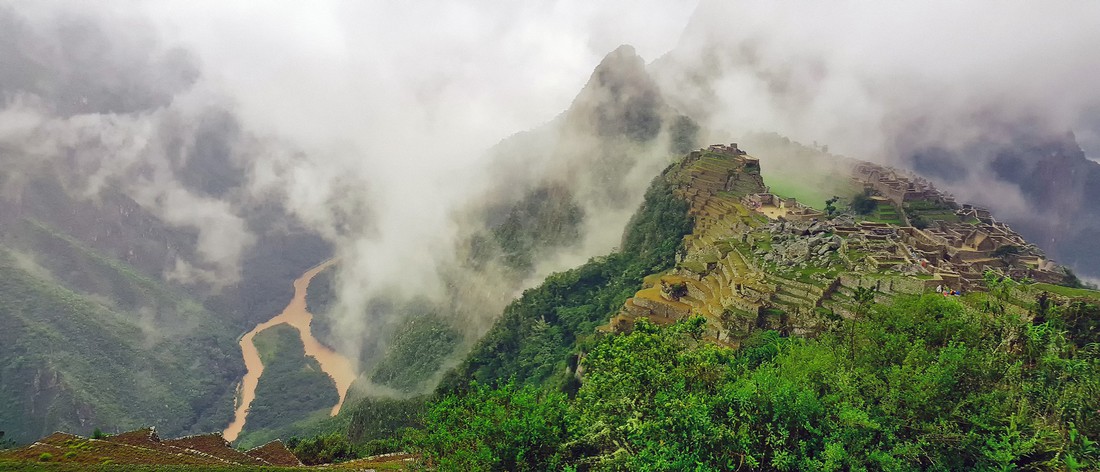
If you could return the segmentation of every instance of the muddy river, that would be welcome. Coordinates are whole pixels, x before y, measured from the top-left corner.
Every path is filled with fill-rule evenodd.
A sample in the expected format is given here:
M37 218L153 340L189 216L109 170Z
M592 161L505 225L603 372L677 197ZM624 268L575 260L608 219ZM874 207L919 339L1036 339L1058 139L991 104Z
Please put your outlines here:
M329 260L307 271L294 282L294 296L285 309L279 314L265 322L259 324L241 338L240 343L247 371L238 388L238 403L236 407L234 419L223 432L223 437L229 441L234 441L243 429L247 419L248 409L255 397L255 390L264 369L258 351L253 342L254 335L272 326L285 323L297 329L304 346L305 355L315 357L323 371L334 379L339 395L339 400L332 408L331 415L335 415L339 412L351 384L357 376L355 369L351 361L322 344L312 335L310 325L312 314L308 312L306 305L306 291L313 277L333 264L336 260Z

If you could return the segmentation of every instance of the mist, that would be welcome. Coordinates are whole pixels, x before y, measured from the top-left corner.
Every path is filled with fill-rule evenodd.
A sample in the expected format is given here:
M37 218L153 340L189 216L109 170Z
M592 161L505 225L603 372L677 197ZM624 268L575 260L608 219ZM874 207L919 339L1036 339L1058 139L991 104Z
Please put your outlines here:
M971 151L976 141L1010 144L1021 126L1042 136L1073 131L1088 158L1100 151L1100 90L1093 85L1100 71L1100 4L1075 1L1051 6L1020 2L887 4L794 2L592 2L498 3L265 2L262 9L223 2L117 2L88 6L49 2L0 5L5 64L0 69L0 147L20 152L2 154L10 170L46 162L73 165L72 190L92 200L105 188L117 188L168 224L195 232L198 259L174 263L166 278L214 286L239 279L242 256L258 239L253 208L276 201L295 221L330 242L338 259L337 348L353 357L365 345L382 345L401 313L366 314L373 299L425 297L454 306L470 339L484 332L506 302L547 275L613 249L648 182L672 158L666 129L638 142L593 132L597 125L566 114L604 57L626 43L644 62L624 80L641 84L629 99L659 90L653 109L667 123L680 113L700 124L708 141L730 142L755 132L776 132L804 143L822 143L833 153L922 170L912 156L933 145L950 151L948 161L965 170L937 181L959 197L991 206L998 215L1028 221L1040 213L1017 185L1000 178L988 167L996 156ZM563 186L584 216L576 240L539 253L539 261L520 277L494 265L470 272L461 249L494 207L506 208L537 188ZM212 140L229 156L222 174L240 178L222 185L188 183L188 167ZM791 156L747 149L765 160ZM0 189L10 193L20 180L9 176ZM472 286L454 285L475 275Z
M1100 6L1090 2L1069 2L1051 6L1022 2L928 2L915 4L719 2L702 2L675 48L650 66L673 106L706 124L718 136L739 136L754 132L777 132L799 142L827 145L830 152L915 170L963 201L986 206L1058 260L1086 274L1100 274L1100 249L1085 236L1098 230L1092 204L1100 184L1096 183L1097 135L1100 92L1093 84L1100 71L1100 55L1094 51L1100 40Z

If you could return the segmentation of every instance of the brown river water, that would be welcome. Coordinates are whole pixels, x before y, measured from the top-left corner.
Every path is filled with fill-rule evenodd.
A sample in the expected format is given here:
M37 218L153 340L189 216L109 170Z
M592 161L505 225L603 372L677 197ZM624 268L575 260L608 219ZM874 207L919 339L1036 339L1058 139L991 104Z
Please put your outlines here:
M294 295L291 301L281 313L265 322L259 324L241 338L240 343L247 371L239 387L239 402L236 406L234 419L223 432L223 437L230 442L236 440L245 425L249 407L255 398L255 390L264 369L258 351L253 342L254 335L272 326L285 323L297 329L304 346L305 354L315 358L323 371L334 379L339 395L339 400L333 407L330 414L334 416L340 411L348 389L357 376L354 366L350 360L317 341L312 335L310 325L313 315L306 310L306 291L313 277L336 262L334 258L312 268L294 281Z

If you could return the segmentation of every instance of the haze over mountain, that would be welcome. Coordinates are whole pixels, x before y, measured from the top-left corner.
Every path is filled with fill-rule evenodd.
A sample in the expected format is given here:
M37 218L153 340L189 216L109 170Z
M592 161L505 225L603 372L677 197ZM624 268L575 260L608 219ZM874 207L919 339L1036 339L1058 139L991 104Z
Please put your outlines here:
M1024 3L878 5L745 2L616 2L594 5L578 1L522 5L381 5L352 2L272 3L260 10L218 2L0 3L0 241L21 278L46 280L90 304L91 320L122 318L128 331L145 333L124 356L176 348L172 337L211 336L212 353L193 362L219 367L195 384L231 381L242 373L230 338L277 313L291 297L290 281L324 258L339 258L320 336L361 365L365 390L400 396L430 390L520 291L617 246L652 177L681 154L707 142L768 141L756 133L775 132L840 154L914 169L965 201L985 205L1056 259L1086 276L1100 277L1100 169L1100 91L1093 84L1100 71L1100 5L1080 1L1056 8ZM400 380L386 355L424 312L443 317L449 343L417 369L418 378ZM231 383L194 393L189 420L173 423L174 434L228 420L226 409L199 408L233 395ZM768 165L795 171L813 167L803 156L778 147L753 149ZM91 428L90 416L73 413L94 399L75 399L63 426ZM86 268L102 260L125 281L109 283ZM155 358L142 372L172 368L168 359ZM6 378L33 378L37 370L23 370ZM37 392L11 389L28 400ZM72 368L73 379L90 378Z

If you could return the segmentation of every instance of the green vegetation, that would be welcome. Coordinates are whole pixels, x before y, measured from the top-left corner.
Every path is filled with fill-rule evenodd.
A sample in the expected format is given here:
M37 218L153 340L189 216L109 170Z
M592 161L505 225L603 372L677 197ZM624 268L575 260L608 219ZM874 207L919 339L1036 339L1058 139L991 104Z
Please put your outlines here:
M1043 283L1036 283L1031 286L1036 289L1042 290L1068 297L1088 298L1098 300L1100 300L1100 291L1084 288L1075 288Z
M832 176L783 176L771 171L765 167L763 175L772 194L785 198L794 198L806 206L823 211L826 209L827 201L837 194L842 194L846 195L854 191L849 184L838 185L838 179Z
M355 448L349 441L346 436L338 433L332 433L315 436L307 439L291 438L285 445L306 465L328 464L350 460L358 457Z
M836 204L839 201L840 197L834 196L826 199L825 203L824 210L827 216L831 216L835 215L838 211Z
M949 205L930 201L919 200L905 203L904 208L905 213L909 218L912 225L918 228L922 229L926 227L933 221L957 222L961 220L955 213L955 208Z
M432 388L431 380L444 360L452 354L461 339L459 333L449 324L448 320L436 315L429 305L418 314L414 313L404 321L400 328L394 333L382 359L377 366L371 378L373 382L391 387L406 393L416 393Z
M864 191L853 195L849 204L849 208L856 213L860 215L868 215L875 211L878 205L875 200L871 198L870 192Z
M234 329L224 320L152 280L137 275L120 264L81 248L74 254L84 254L84 262L100 264L94 273L113 283L118 292L138 294L136 301L153 301L175 318L168 322L146 308L136 312L101 304L100 298L76 292L30 268L13 253L0 247L0 330L0 396L5 402L0 421L10 438L26 442L59 429L88 434L93 424L109 430L125 430L153 424L169 435L217 429L227 423L232 413L233 384L244 369L233 337ZM77 248L65 242L51 257L58 261Z
M902 216L894 205L890 202L872 197L868 191L863 193L855 195L849 205L850 209L868 221L898 225L903 225Z
M842 166L834 166L835 156L829 154L826 149L815 146L806 146L774 133L758 133L742 137L742 148L748 150L752 154L754 150L759 150L761 159L761 172L772 193L787 198L795 198L801 203L816 209L825 211L825 201L836 195L851 195L860 190L848 176L848 169Z
M412 436L415 447L423 453L428 464L441 470L474 470L539 471L560 469L563 464L558 450L568 437L566 423L566 394L542 390L532 385L518 387L514 381L495 388L473 383L463 396L449 395L434 403L425 416L427 427Z
M579 228L584 216L583 211L575 202L569 190L561 187L541 187L526 194L522 200L506 208L491 210L488 218L491 229L471 237L469 251L469 262L478 267L497 256L508 267L521 273L529 271L540 251L570 243L580 237Z
M275 438L281 428L299 421L327 417L332 407L338 400L335 382L321 368L314 358L306 356L298 331L289 325L279 324L258 333L253 339L265 368L256 389L256 397L250 406L248 420L237 444L243 447L256 446Z
M336 299L336 290L335 279L336 267L332 266L315 275L311 280L306 295L307 310L316 316L318 316L331 310ZM316 335L316 328L313 330Z
M427 396L405 399L369 398L363 399L341 412L341 416L348 416L350 421L346 431L350 440L362 446L363 456L394 451L402 448L394 446L394 441L399 441L405 428L422 428L422 417L425 407L429 400Z
M632 219L624 235L621 252L592 260L578 268L549 276L541 286L528 290L505 309L503 315L475 347L462 365L446 376L439 388L440 392L464 389L469 380L476 380L483 384L494 385L515 378L525 383L570 385L576 381L568 371L578 345L591 336L596 326L603 324L641 287L643 276L671 268L683 236L691 230L692 220L687 214L687 204L673 195L673 187L659 176L648 190L641 208Z
M602 337L584 359L585 380L574 398L509 382L493 389L475 383L466 393L448 395L430 408L420 446L430 464L456 464L471 470L538 470L566 465L603 470L726 470L745 468L772 470L1004 470L1027 469L1087 470L1100 466L1100 372L1100 353L1093 347L1078 348L1057 318L1034 324L1012 316L985 316L947 297L899 298L891 306L870 306L860 320L843 321L835 330L815 339L781 338L773 332L759 332L736 351L700 341L703 319L697 318L664 329L641 321L632 333Z

